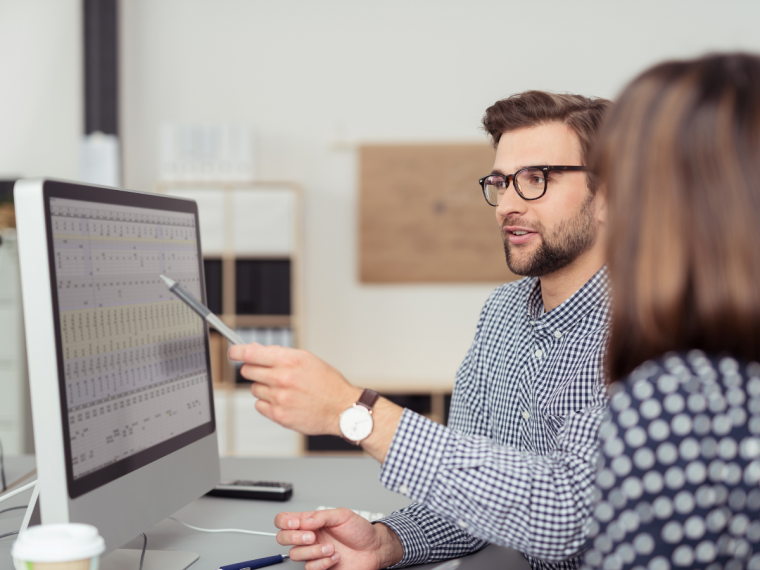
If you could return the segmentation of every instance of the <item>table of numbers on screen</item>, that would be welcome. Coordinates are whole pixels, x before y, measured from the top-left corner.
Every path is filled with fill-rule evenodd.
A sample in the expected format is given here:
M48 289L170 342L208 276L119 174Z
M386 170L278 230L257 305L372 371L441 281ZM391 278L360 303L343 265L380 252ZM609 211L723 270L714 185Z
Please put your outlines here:
M78 478L211 421L204 322L166 288L159 275L170 276L200 300L201 281L194 214L52 198L50 204L56 281L74 478Z

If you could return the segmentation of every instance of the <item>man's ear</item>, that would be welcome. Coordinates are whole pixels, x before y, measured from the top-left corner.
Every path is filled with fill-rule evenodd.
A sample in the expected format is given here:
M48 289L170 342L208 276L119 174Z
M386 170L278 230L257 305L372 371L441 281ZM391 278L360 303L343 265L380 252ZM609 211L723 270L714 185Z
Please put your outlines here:
M608 217L608 192L606 184L600 184L594 197L595 207L595 218L598 224L606 226Z

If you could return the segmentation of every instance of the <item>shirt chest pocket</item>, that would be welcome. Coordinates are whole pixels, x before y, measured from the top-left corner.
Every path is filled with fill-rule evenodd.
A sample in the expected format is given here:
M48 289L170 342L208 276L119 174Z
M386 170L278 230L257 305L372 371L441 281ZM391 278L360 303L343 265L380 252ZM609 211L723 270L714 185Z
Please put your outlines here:
M591 385L588 390L584 390L583 386L577 380L569 379L558 385L556 389L549 394L542 408L543 414L548 428L556 434L557 434L564 423L567 417L586 408L590 400L591 392Z

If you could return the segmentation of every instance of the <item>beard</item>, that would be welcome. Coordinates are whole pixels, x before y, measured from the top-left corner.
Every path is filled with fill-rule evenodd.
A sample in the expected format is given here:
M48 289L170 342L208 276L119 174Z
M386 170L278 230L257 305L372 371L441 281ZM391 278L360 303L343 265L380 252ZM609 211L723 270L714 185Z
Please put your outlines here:
M552 232L548 232L540 223L530 224L529 228L537 232L541 237L541 242L532 254L526 260L517 260L512 248L519 248L524 246L514 246L509 241L509 234L501 230L503 239L507 265L514 274L531 277L539 277L550 274L567 266L593 246L596 240L597 230L594 223L593 196L589 196L574 217L561 221ZM523 223L512 223L508 218L503 225L526 225Z

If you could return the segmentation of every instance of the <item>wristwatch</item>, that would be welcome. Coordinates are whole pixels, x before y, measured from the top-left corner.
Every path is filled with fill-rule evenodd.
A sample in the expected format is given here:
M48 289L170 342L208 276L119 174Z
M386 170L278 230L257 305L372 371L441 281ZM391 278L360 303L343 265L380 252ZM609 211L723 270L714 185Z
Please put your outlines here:
M373 427L372 409L380 394L365 388L357 402L343 412L340 417L339 426L343 437L351 443L357 445L371 434Z

